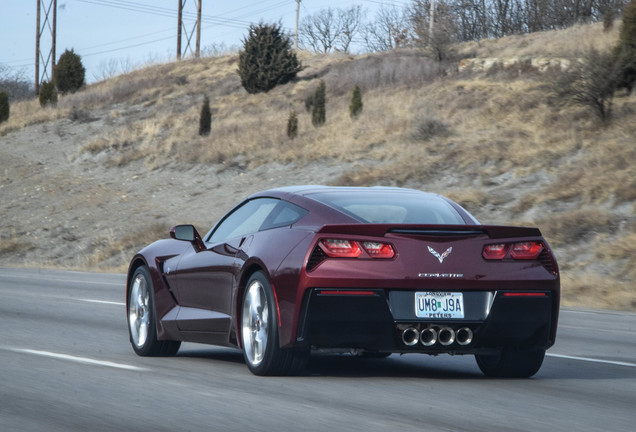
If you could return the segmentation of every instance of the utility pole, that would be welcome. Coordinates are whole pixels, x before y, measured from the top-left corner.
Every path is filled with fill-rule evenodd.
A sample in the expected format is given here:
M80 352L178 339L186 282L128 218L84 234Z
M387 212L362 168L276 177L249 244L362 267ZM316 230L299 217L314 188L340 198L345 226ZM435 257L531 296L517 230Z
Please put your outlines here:
M430 6L429 19L429 45L431 45L433 40L434 30L434 24L435 4L435 0L431 0Z
M182 16L184 1L186 0L178 0L178 20L177 43L177 60L181 60L181 48L182 28Z
M295 30L294 47L295 51L298 51L298 42L299 22L299 14L300 4L301 0L297 0L296 17L295 26Z
M53 78L53 73L56 62L56 20L57 0L49 0L48 8L41 0L37 0L36 27L35 68L35 93L39 95L40 85L43 81L51 81ZM49 28L51 40L50 50L45 54L42 50L41 38L44 33L45 28ZM43 63L42 74L40 74L40 60ZM51 68L50 77L47 70L50 63ZM44 14L44 20L42 23L42 11Z
M201 26L201 18L202 4L202 0L198 0L197 3L197 22L196 26L197 30L196 39L196 50L195 54L196 58L200 58L200 48Z
M184 12L184 7L187 1L188 0L178 0L178 20L177 43L177 59L179 60L187 54L188 50L192 53L192 46L191 42L196 30L195 50L193 54L198 58L200 57L200 47L201 25L201 18L202 0L195 0L197 9L196 21L190 32L186 27L183 20ZM185 47L182 51L182 31L185 31L186 42Z

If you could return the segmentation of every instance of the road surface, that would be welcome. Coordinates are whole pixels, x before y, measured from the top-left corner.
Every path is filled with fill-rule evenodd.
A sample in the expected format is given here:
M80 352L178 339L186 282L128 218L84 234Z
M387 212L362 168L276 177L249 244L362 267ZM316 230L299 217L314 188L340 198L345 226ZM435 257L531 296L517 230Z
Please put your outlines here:
M528 380L489 379L482 376L472 356L393 355L386 359L366 359L348 356L321 356L312 358L305 377L256 377L249 372L239 351L186 343L174 358L144 358L136 356L129 344L125 316L123 275L0 268L0 431L343 431L632 431L636 422L636 313L562 309L557 341L536 377Z

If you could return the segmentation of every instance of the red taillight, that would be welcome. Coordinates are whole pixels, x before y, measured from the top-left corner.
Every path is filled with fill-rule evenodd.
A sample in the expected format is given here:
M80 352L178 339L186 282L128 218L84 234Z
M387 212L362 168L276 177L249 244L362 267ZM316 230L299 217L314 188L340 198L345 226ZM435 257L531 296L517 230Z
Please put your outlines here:
M353 241L337 239L325 239L320 242L320 246L323 250L329 257L346 258L355 258L361 255L361 250L357 242Z
M373 258L383 258L388 259L393 258L394 254L395 254L392 246L386 243L378 242L364 241L362 245L365 251Z
M543 250L544 248L543 243L539 241L530 241L526 242L521 242L505 244L506 243L486 245L483 249L482 255L485 259L492 260L500 260L505 258L510 252L510 257L514 259L525 260L537 259Z
M379 259L389 259L394 257L395 253L393 246L387 243L370 241L358 241L339 239L323 239L318 243L321 249L331 258L354 258L363 257L362 250L366 252L369 257Z
M503 259L507 254L509 245L505 244L493 244L484 246L482 254L485 259L495 260L498 259Z
M540 254L543 250L543 244L540 242L522 242L513 244L510 252L513 259L536 259Z

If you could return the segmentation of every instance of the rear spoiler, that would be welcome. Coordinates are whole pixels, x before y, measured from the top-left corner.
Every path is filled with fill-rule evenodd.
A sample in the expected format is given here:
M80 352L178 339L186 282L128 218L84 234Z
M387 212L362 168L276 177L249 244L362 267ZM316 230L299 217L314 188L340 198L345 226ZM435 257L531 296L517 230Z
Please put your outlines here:
M343 224L341 225L325 225L317 232L323 234L358 235L378 237L383 237L389 234L405 235L438 236L471 236L486 235L490 238L494 239L516 237L541 237L540 229L533 227L499 226L495 225L413 225L391 224Z

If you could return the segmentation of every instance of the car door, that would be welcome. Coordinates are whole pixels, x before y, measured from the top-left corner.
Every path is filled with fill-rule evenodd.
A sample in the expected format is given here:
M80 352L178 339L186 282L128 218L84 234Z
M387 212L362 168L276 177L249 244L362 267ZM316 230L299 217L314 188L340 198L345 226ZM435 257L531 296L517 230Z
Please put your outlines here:
M235 276L247 256L245 251L249 247L253 234L258 231L279 200L270 198L258 198L247 201L227 215L218 225L206 241L207 249L182 256L176 271L177 287L181 309L177 318L179 329L185 331L228 333L231 323L233 293L236 286Z

